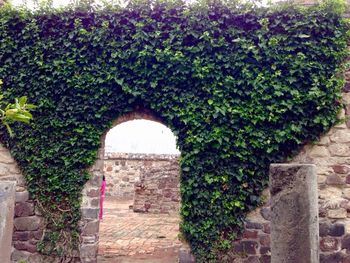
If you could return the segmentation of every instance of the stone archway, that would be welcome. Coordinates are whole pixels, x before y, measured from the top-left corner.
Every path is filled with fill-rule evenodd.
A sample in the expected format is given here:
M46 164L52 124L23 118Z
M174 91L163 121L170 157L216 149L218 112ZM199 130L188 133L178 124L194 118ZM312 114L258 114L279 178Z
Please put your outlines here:
M81 230L80 258L82 262L96 262L99 243L99 238L100 222L98 218L98 215L100 207L100 188L104 171L104 162L107 157L105 155L105 141L108 130L103 135L101 138L101 146L98 151L96 160L94 164L90 169L91 178L85 185L82 195L82 199L81 212L82 210ZM114 122L113 120L112 128L122 123L133 120L151 120L163 124L162 121L151 112L145 109L138 108L135 110L118 117ZM145 208L147 211L147 205L144 201L144 196L148 194L147 191L142 191L142 187L140 185L140 194L135 202L136 206L134 210L138 210L138 212L145 212ZM147 179L143 178L143 183L152 183L158 175L157 176L157 171L151 170L146 172L145 172ZM178 161L177 160L165 160L174 164L178 167ZM174 180L168 180L167 184L175 184L179 177ZM157 209L161 212L166 212L167 207ZM159 181L161 184L165 180ZM179 184L175 186L179 189ZM175 172L179 173L178 168ZM173 175L174 171L171 172Z

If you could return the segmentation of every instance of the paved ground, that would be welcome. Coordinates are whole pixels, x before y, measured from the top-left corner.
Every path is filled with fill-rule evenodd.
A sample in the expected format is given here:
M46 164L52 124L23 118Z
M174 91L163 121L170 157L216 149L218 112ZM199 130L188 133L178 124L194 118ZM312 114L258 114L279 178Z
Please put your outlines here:
M98 263L173 263L177 262L178 250L182 243L178 241L179 225L179 217L176 215L155 215L138 213L134 213L129 207L133 201L120 201L106 198L104 205L104 217L100 225L100 238Z

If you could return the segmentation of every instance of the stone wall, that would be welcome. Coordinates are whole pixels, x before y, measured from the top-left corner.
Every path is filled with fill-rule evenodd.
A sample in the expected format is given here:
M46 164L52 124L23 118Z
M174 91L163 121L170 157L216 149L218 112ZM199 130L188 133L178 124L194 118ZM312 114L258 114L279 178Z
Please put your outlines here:
M311 163L316 165L317 176L318 180L319 225L320 243L320 263L350 263L350 117L350 72L346 76L348 82L344 88L342 96L344 107L339 116L347 121L334 126L330 131L321 137L319 141L305 146L300 152L292 161L298 163ZM232 258L235 258L233 262L258 262L265 263L270 262L271 251L270 246L270 200L269 191L267 188L263 193L263 199L266 200L265 205L253 211L248 214L243 233L239 237L234 243L233 249L231 253Z
M141 176L139 182L135 183L135 193L133 207L133 212L156 213L175 213L179 212L180 198L179 163L177 158L160 163L161 165L155 165L147 167L141 172ZM154 163L158 164L158 162Z
M104 173L106 180L106 188L105 195L115 197L121 199L131 200L134 198L135 188L135 183L139 182L142 174L152 168L163 170L161 169L167 169L178 157L178 155L141 154L115 153L106 153L104 159Z
M9 151L2 145L0 145L0 181L16 181L16 190L14 227L12 239L13 249L11 259L14 263L20 260L27 260L30 262L37 262L38 257L40 257L37 252L36 243L41 239L44 227L42 217L41 219L40 214L35 208L34 203L30 199L29 193L26 189L24 179L15 161L11 156Z

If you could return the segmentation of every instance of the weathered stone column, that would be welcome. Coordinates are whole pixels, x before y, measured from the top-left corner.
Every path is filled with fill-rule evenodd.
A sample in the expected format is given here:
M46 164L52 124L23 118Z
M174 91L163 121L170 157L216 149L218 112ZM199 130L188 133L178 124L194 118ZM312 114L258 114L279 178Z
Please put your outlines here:
M13 228L14 208L15 203L16 181L5 181L0 183L0 262L6 263L10 262L11 253L12 251L11 247L12 239Z
M271 164L270 169L271 214L271 263L319 263L319 235L318 212L318 192L315 165L309 164Z

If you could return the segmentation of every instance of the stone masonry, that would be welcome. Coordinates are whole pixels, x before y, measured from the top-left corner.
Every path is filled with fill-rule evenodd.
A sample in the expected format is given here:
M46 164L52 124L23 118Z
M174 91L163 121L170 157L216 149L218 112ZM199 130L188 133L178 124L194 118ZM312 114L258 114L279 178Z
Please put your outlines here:
M16 183L15 203L14 214L14 225L12 239L12 250L11 261L16 262L22 260L26 260L30 263L38 262L38 257L40 257L37 252L36 243L41 239L43 231L43 221L30 198L28 191L26 189L23 177L14 160L11 156L9 151L2 145L0 145L0 181L15 181Z
M135 190L135 183L139 183L143 173L153 168L161 170L168 169L167 167L171 166L174 160L177 160L178 155L143 154L119 153L106 153L104 159L104 173L106 180L106 188L105 195L115 197L122 200L131 200L134 198Z
M133 207L133 212L156 213L179 213L180 197L179 166L178 159L173 159L160 166L155 166L145 167L141 174L139 182L135 183L135 193Z

